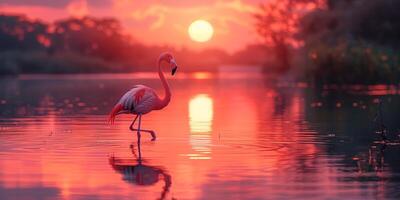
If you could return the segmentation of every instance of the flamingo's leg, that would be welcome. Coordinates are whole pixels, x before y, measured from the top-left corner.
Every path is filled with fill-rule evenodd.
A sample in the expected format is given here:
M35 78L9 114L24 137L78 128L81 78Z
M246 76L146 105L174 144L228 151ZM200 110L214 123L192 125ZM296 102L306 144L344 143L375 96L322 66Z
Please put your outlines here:
M131 131L135 131L138 129L134 129L133 126L137 119L139 115L136 115L135 119L134 119L129 128L130 128Z
M152 130L140 129L141 132L146 132L150 133L152 137L152 141L155 141L156 139L156 135L154 131ZM138 129L135 129L133 126L135 122L139 116L140 115L136 115L135 119L134 119L129 128L130 128L131 131L138 131Z
M141 135L140 133L141 129L140 131L141 123L141 114L137 115L139 116L139 119L137 132L137 136L138 142L137 140L138 145L139 159L140 161L141 159L141 148L140 143Z
M146 132L151 134L152 138L151 141L155 141L156 139L156 135L154 131L152 130L142 129L139 131L144 132ZM133 131L137 131L139 129L132 128L134 129L130 129Z

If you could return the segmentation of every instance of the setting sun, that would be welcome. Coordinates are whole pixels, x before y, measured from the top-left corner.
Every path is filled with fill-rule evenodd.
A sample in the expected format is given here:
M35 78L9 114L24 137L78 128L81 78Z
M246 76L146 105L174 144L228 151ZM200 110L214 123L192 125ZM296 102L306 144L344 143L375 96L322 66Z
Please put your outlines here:
M208 21L202 20L197 20L190 24L188 31L190 37L193 41L200 42L204 42L208 41L212 38L214 31L212 26Z

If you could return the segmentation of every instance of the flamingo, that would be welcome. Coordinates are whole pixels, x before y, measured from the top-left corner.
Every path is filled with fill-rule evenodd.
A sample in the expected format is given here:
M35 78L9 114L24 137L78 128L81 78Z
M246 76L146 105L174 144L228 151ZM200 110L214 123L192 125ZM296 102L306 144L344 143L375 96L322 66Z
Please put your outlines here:
M171 69L171 74L174 75L178 67L174 58L171 53L165 52L159 56L158 61L158 71L159 77L164 88L165 92L164 98L159 98L154 89L151 88L144 85L136 85L130 90L123 95L118 102L114 107L111 112L109 116L109 122L113 125L117 115L122 114L132 114L136 116L129 127L131 131L137 131L137 135L139 151L139 158L141 158L140 145L140 140L141 136L140 132L146 132L150 133L152 137L153 142L156 138L156 133L152 130L141 129L141 119L142 115L146 114L154 110L161 110L169 104L171 97L171 92L168 84L164 76L161 66L162 62L168 63ZM138 126L136 130L133 126L138 118Z

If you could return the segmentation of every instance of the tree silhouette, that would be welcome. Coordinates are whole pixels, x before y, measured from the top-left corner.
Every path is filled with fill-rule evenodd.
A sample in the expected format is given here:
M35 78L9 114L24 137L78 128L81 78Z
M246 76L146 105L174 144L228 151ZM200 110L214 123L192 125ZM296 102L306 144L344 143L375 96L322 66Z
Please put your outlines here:
M290 67L290 47L301 45L301 42L295 37L298 30L299 21L304 14L311 10L324 5L323 1L319 0L273 0L260 6L260 12L255 14L255 17L257 21L257 31L265 40L266 44L273 47L276 58L278 63L275 69L279 72L286 72Z
M130 38L127 36L122 34L122 29L120 24L117 20L109 18L100 19L89 17L85 17L83 18L72 18L55 22L52 32L53 32L51 36L52 43L51 47L52 51L70 51L85 55L96 56L111 61L123 59L126 52L125 50L129 48L130 43Z
M17 15L0 15L0 51L9 50L22 50L43 49L50 44L49 36L47 32L48 26L47 24L37 21L28 20L25 16Z

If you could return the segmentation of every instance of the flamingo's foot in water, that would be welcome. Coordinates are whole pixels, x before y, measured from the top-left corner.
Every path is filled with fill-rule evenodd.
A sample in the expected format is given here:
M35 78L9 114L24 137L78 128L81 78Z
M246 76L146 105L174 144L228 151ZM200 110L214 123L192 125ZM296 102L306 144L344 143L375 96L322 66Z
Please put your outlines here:
M151 141L155 141L156 140L156 136L155 132L151 130L150 133L152 137Z
M145 132L150 133L152 138L151 141L155 141L156 139L156 134L153 130L141 129L140 132ZM134 131L138 131L138 129L133 128L130 130ZM139 135L138 138L140 137Z

